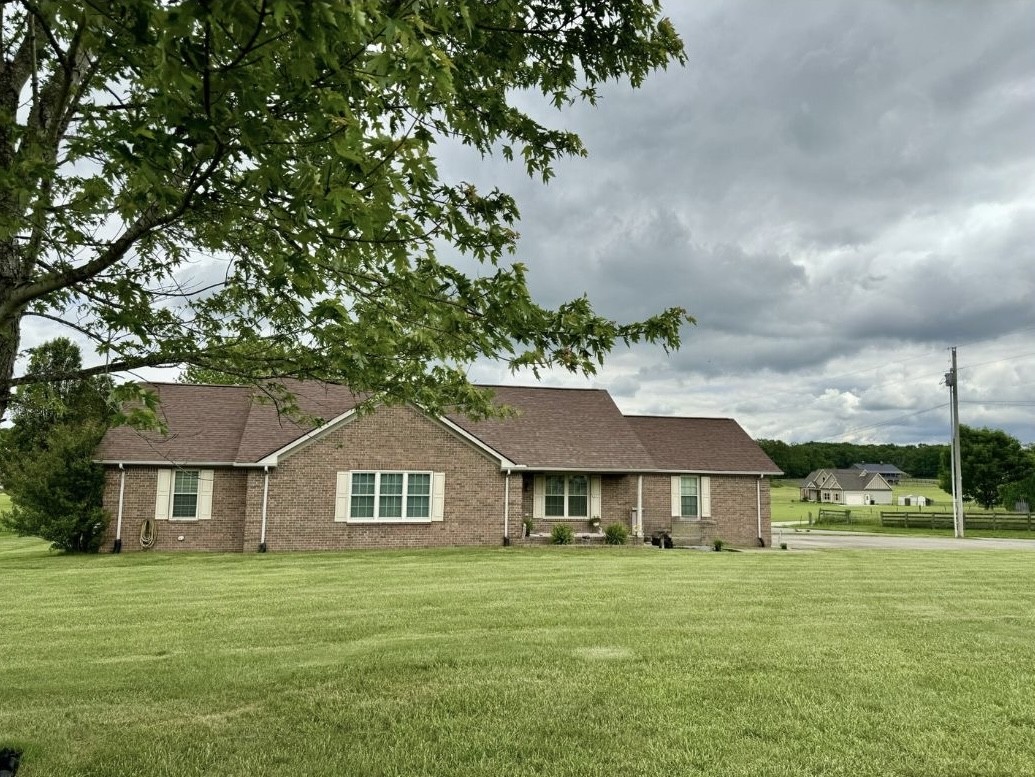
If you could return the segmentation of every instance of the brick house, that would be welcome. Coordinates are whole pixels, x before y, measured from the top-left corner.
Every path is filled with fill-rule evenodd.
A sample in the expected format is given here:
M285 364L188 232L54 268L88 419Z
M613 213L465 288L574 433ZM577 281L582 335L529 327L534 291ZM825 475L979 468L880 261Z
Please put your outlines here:
M829 468L815 470L802 481L800 487L800 500L851 506L870 505L892 505L892 487L881 474L856 468L842 469Z
M460 416L432 417L407 406L380 406L365 414L356 411L360 398L341 386L300 382L291 386L303 414L323 421L309 424L279 415L272 404L255 401L253 388L154 383L167 432L140 432L128 427L111 428L102 441L96 457L106 468L104 505L112 517L104 547L137 550L144 544L161 550L270 551L481 545L523 541L523 518L531 519L533 534L548 532L559 521L591 535L614 522L625 523L634 537L670 536L677 544L708 544L714 537L739 546L770 544L769 477L780 471L733 419L624 416L605 390L493 387L497 401L518 411L513 417L475 421Z

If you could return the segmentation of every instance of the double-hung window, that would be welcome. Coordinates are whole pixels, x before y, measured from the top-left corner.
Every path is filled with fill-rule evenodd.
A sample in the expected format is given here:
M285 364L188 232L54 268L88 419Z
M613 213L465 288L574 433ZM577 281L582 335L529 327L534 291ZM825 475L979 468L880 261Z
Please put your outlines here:
M392 472L368 471L351 473L351 487L349 495L349 518L356 520L386 521L397 520L427 520L431 518L432 472Z
M171 518L198 518L199 470L176 470L174 474L173 485Z
M672 517L676 519L694 520L712 518L711 476L703 475L675 475L671 477Z
M687 518L696 518L700 517L699 490L699 478L696 476L680 476L680 516Z
M589 497L589 478L584 475L548 475L545 479L544 510L546 517L588 517Z
M214 471L210 469L163 468L158 470L155 509L155 518L163 520L178 520L185 521L210 519L212 515L212 507Z

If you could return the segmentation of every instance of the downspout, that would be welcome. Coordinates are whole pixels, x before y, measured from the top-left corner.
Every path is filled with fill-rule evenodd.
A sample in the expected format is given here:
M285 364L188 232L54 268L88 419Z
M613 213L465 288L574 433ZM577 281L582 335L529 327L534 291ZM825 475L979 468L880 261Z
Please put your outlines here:
M509 535L509 503L510 485L511 469L506 470L505 485L504 518L504 528L503 545L508 547L511 543Z
M764 475L760 473L758 481L756 481L756 498L757 520L757 536L759 547L765 547L765 541L762 536L761 500L761 483Z
M266 539L267 517L269 478L269 467L265 465L264 470L264 482L261 515L260 543L258 549L261 554L267 552Z
M120 473L120 477L119 498L117 516L116 535L113 547L113 553L120 553L122 548L122 542L121 533L124 502L125 472L124 465L120 462L118 466Z
M634 528L634 536L642 539L643 533L643 476L638 474L637 489L637 498L636 525Z

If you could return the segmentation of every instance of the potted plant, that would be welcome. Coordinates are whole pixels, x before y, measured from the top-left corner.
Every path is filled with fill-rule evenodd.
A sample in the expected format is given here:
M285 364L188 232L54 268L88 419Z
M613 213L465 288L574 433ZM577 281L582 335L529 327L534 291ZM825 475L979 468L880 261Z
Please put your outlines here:
M589 524L590 528L594 531L599 531L601 523L600 516L592 516L589 520Z

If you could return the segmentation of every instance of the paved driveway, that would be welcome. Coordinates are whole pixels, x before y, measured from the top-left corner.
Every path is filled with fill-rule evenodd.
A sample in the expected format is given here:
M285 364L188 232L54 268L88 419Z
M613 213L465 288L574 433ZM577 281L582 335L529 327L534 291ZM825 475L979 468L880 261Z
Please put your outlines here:
M959 539L948 537L917 536L828 531L810 531L774 526L772 530L772 543L777 548L783 541L792 550L850 549L953 550L1022 550L1035 551L1035 540L1008 539L968 538Z

